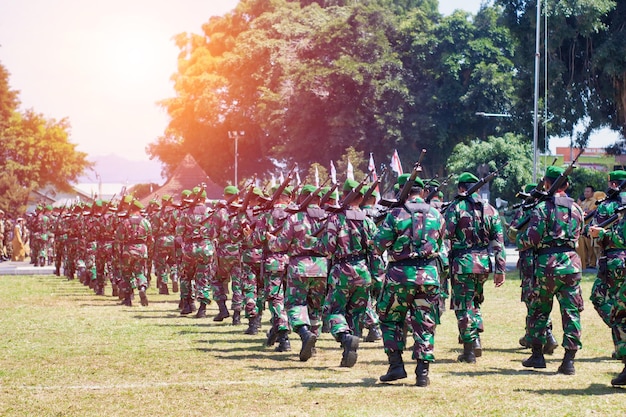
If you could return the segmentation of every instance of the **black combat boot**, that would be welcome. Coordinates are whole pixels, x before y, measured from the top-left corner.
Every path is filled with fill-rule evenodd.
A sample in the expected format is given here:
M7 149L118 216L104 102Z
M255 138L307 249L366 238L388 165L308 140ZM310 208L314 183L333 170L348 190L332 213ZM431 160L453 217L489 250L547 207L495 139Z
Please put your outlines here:
M278 332L278 339L277 337L278 344L275 349L276 352L286 352L291 351L291 347L290 342L288 336L288 330L282 330Z
M406 378L407 374L405 370L403 361L402 356L402 351L391 351L387 353L389 365L388 372L384 375L380 376L380 381L384 382L388 382Z
M172 282L172 292L177 293L179 292L179 284L178 277L174 276L171 276Z
M611 385L616 386L622 386L626 385L626 365L624 367L624 368L620 374L615 378L611 380ZM625 365L626 363L626 358L622 361Z
M576 350L566 349L564 357L561 364L558 369L558 373L566 375L575 375L574 359L576 354Z
M201 302L199 307L196 313L195 318L206 318L206 303L202 302Z
M541 343L534 342L532 345L532 353L530 357L522 362L522 365L529 368L542 369L546 368L546 364L543 352L543 348Z
M477 336L473 343L473 348L475 357L478 358L482 356L482 347L481 343L480 336Z
M416 386L423 387L428 386L430 382L429 377L429 362L422 360L418 360L418 364L416 368Z
M382 339L381 331L380 330L378 325L373 325L368 328L368 333L366 337L365 338L365 342L374 342L379 340Z
M131 307L132 305L132 293L130 292L125 291L122 297L122 301L121 303L122 305Z
M258 315L254 317L249 319L249 324L248 328L244 331L244 334L250 335L254 335L258 334L259 328L260 330L261 317L262 316ZM275 343L275 338L274 341ZM267 345L270 346L272 345Z
M548 355L552 355L553 354L555 349L558 347L558 343L553 334L551 330L552 329L547 329L546 342L546 343L543 348L543 353Z
M340 363L340 367L352 367L356 364L358 356L357 350L359 346L359 338L355 336L348 333L340 333L339 340L343 348L342 359Z
M273 325L268 331L266 335L267 337L266 342L266 346L270 347L274 345L276 342L278 338L278 331Z
M238 310L237 310L233 312L232 323L234 325L240 325L241 323L241 312Z
M470 342L468 343L463 343L463 345L464 349L463 354L459 355L458 360L460 362L472 363L476 363L476 356L474 352L474 342Z
M226 318L230 316L229 312L226 306L226 301L224 300L220 300L216 302L218 303L219 310L218 314L213 318L213 321L217 322L221 322L222 321Z
M299 359L304 362L309 360L312 357L316 342L317 338L317 335L310 331L308 325L303 325L298 328L297 332L300 337L302 342L302 346L299 355Z
M146 288L141 287L139 290L140 301L142 306L148 306L149 304L146 292Z
M183 304L182 307L180 314L183 315L187 315L193 313L195 310L195 305L194 301L190 298L185 298L181 300Z

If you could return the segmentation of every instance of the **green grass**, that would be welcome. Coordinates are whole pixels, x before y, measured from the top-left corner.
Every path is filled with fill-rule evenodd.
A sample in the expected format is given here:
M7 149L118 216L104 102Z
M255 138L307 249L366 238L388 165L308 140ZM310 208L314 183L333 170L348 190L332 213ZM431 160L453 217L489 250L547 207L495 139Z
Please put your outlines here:
M180 316L177 310L177 295L162 296L149 289L150 306L122 307L111 296L97 297L79 283L52 276L0 276L0 415L5 416L352 416L623 416L626 391L610 387L609 380L622 369L621 363L610 359L613 348L610 333L588 301L583 315L583 348L576 360L576 376L563 376L555 373L564 352L560 346L549 360L546 371L525 370L520 363L530 352L517 346L523 331L524 307L519 300L519 282L513 272L504 287L497 289L487 284L484 314L486 330L482 337L484 353L475 366L455 362L460 351L453 312L444 313L436 338L436 363L431 366L431 385L427 388L415 388L414 366L407 351L404 356L410 378L389 384L377 383L378 377L386 372L387 364L381 343L362 343L357 364L353 369L338 368L342 351L327 333L318 342L318 355L305 363L298 361L299 338L292 334L293 352L279 353L263 346L264 335L244 336L245 327ZM589 296L592 277L586 276L582 287L586 301ZM557 339L561 340L560 316L553 314ZM211 317L218 309L210 308ZM269 327L264 319L263 331Z

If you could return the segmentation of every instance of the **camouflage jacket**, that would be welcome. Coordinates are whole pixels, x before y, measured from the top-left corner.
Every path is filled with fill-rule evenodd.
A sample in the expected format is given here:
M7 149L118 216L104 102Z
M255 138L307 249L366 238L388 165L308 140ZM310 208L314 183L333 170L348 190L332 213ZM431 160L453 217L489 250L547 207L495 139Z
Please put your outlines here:
M240 258L240 245L239 238L233 241L233 237L231 233L231 229L233 225L233 219L231 211L229 208L223 205L218 205L215 212L211 216L211 222L216 234L218 256L223 256Z
M562 194L557 194L556 196L541 202L531 211L529 221L525 230L518 232L518 246L521 250L534 249L538 265L543 266L555 275L562 275L573 274L581 272L581 266L580 259L575 251L576 246L584 226L584 212L572 199Z
M604 201L597 206L595 215L594 216L590 223L585 226L585 234L589 233L588 232L589 225L599 225L612 216L620 206L626 204L626 192L622 192L615 198ZM601 237L597 239L597 242L604 252L620 248L613 239ZM616 224L612 225L616 227Z
M283 223L289 215L285 210L287 204L275 204L271 210L261 212L257 218L252 236L253 244L262 247L264 259L263 263L265 271L284 271L289 261L286 251L274 252L269 248L266 233L275 234L281 228Z
M502 224L497 210L487 202L480 199L477 193L469 197L453 201L445 212L446 238L450 240L451 249L449 255L452 274L485 274L494 271L489 254L489 246L493 249L496 273L504 273L506 269L506 263Z
M120 216L118 222L115 233L115 237L116 241L124 246L124 248L138 248L141 246L146 247L148 240L152 238L152 230L149 220L138 214L133 214L125 216Z
M243 230L248 228L252 229L255 225L257 217L254 213L254 209L249 208L245 212L239 213L237 215L233 220L231 231L231 240L239 240L241 251L241 260L246 263L257 264L261 263L263 256L263 249L261 244L255 244L252 238L247 238Z
M441 215L438 210L426 203L423 199L418 197L410 200L402 207L393 208L386 216L378 228L377 234L374 238L374 247L378 254L388 250L389 261L387 273L392 277L398 276L421 285L434 285L439 286L439 269L437 263L437 259L443 248L443 238L445 231L445 226Z
M333 262L340 261L350 257L367 257L370 250L369 245L377 231L376 225L373 220L366 216L365 212L359 208L351 208L340 212L331 214L326 222L326 229L318 240L316 250L333 258Z
M328 263L326 258L323 254L316 251L315 246L316 239L311 236L312 232L321 227L322 222L327 213L316 204L311 204L307 209L290 215L284 222L273 239L268 242L269 249L273 252L287 252L289 256L289 271L296 276L305 277L327 277L328 268Z

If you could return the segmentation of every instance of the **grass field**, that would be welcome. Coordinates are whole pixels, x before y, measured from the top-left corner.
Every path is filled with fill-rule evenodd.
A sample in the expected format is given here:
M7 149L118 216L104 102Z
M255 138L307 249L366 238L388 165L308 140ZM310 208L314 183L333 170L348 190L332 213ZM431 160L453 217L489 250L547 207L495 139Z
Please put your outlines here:
M176 295L156 295L154 288L149 289L150 306L122 307L112 296L98 297L80 283L51 276L0 276L0 416L378 416L625 416L626 391L610 387L609 380L622 370L622 364L610 358L613 348L610 334L588 301L583 316L583 348L576 360L576 376L565 376L555 373L564 352L560 346L549 360L546 371L525 370L519 362L529 356L529 350L520 348L517 341L523 332L524 306L519 301L519 281L512 272L506 284L497 290L488 284L483 312L486 329L482 336L484 353L475 365L456 363L460 348L453 312L445 312L436 339L436 363L431 366L431 385L426 388L415 387L414 366L407 351L404 356L410 378L389 384L378 383L378 377L386 372L387 364L381 342L362 343L357 364L353 369L340 368L341 349L327 333L318 342L318 354L306 363L298 361L299 337L292 336L293 352L279 353L263 346L264 336L244 336L245 326L232 326L229 321L219 324L206 319L179 316ZM585 301L590 295L592 276L585 276L583 287ZM557 339L561 340L560 316L553 314ZM209 312L214 315L217 309L213 304ZM263 332L269 327L264 319Z

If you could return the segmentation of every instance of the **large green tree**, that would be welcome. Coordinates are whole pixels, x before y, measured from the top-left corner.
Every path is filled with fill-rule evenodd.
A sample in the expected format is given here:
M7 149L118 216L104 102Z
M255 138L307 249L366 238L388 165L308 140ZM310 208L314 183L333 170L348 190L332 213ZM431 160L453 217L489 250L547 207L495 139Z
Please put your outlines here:
M69 122L65 119L59 121L48 119L32 110L21 111L17 109L19 102L17 92L9 88L9 72L0 63L0 144L0 202L0 207L15 215L24 209L29 191L50 185L59 190L69 190L71 185L86 168L90 166L86 159L87 155L76 150L76 145L69 141Z

